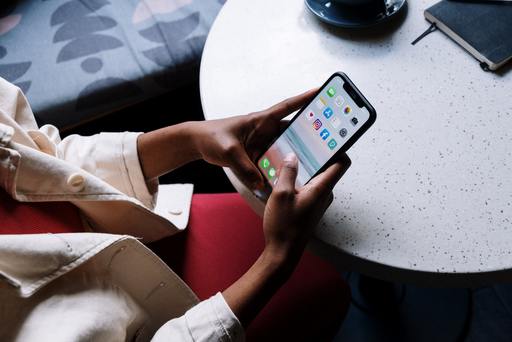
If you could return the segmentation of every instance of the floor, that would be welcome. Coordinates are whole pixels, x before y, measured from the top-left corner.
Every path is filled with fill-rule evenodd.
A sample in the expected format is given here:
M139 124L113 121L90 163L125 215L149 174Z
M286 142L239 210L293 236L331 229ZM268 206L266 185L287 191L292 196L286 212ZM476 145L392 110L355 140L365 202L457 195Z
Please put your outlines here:
M361 282L361 277L357 274L344 274L351 287L353 294L353 303L345 320L334 342L412 341L417 342L428 341L445 342L443 341L487 342L512 341L512 285L500 285L472 290L466 289L431 289L399 284L391 284L373 280ZM199 97L199 88L196 83L176 91L129 108L77 128L63 132L63 136L76 133L88 135L101 131L146 131L188 120L203 120ZM161 178L162 183L190 182L195 184L195 193L214 193L235 191L220 168L199 161L190 164ZM145 120L139 119L143 112Z
M368 305L361 305L361 296L356 292L347 316L334 342L372 342L376 341L383 342L392 341L396 342L407 341L421 342L425 341L448 342L487 342L512 341L512 285L500 285L472 290L466 289L441 289L423 288L414 286L393 284L398 295L385 304L388 310L368 310ZM358 292L357 286L349 280L352 291ZM380 303L378 307L384 306Z

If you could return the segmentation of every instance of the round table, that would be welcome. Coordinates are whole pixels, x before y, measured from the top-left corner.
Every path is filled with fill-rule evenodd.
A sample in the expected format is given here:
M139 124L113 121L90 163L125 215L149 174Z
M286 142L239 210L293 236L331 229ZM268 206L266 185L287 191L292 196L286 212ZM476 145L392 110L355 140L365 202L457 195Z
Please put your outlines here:
M484 72L474 58L440 32L432 33L413 46L411 42L429 26L422 12L436 0L409 1L407 14L385 26L359 31L337 29L323 24L307 10L303 2L298 0L228 0L210 31L203 54L200 77L201 98L206 119L217 119L263 109L285 98L321 84L335 71L344 71L377 109L377 123L347 152L354 163L335 189L335 199L317 230L316 237L323 242L321 250L332 259L368 274L385 279L428 282L435 285L481 285L509 278L512 259L512 76L510 66L498 73ZM258 210L258 200L228 171L229 178L250 204Z

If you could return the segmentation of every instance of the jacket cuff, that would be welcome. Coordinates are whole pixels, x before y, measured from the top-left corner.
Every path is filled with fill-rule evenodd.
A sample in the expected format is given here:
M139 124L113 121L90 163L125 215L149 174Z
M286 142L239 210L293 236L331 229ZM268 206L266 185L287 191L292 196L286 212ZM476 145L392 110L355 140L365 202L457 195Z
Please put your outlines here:
M125 172L125 175L130 186L131 193L128 194L136 198L144 204L147 208L154 209L156 204L158 184L158 180L156 179L150 181L146 181L142 169L138 154L137 141L138 137L143 133L125 132L122 139L122 154Z
M244 331L239 321L229 307L221 293L217 293L216 295L200 303L188 311L185 315L186 322L194 341L245 341L245 336Z

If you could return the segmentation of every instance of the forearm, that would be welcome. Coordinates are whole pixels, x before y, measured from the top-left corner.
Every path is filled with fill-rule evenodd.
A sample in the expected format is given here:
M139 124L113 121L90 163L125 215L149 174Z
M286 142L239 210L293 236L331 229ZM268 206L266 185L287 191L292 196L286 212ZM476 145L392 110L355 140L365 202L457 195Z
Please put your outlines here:
M268 302L281 286L288 280L294 269L300 256L280 255L272 252L264 251L248 271L239 279L222 293L227 303L244 327L247 327Z
M137 142L139 157L142 167L146 179L154 179L179 167L189 162L199 159L200 155L195 147L194 134L194 129L198 122L186 122L145 133L140 135Z

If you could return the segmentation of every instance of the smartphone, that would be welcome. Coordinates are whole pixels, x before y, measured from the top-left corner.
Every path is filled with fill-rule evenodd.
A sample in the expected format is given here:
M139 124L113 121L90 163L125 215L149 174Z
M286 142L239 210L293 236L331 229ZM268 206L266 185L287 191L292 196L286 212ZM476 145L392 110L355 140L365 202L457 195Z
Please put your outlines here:
M271 187L277 183L278 177L278 171L285 156L292 152L298 157L298 169L297 186L303 186L337 160L337 156L349 149L376 120L376 111L348 77L343 72L336 72L324 83L313 99L296 114L282 134L273 141L268 149L257 160L257 166Z

